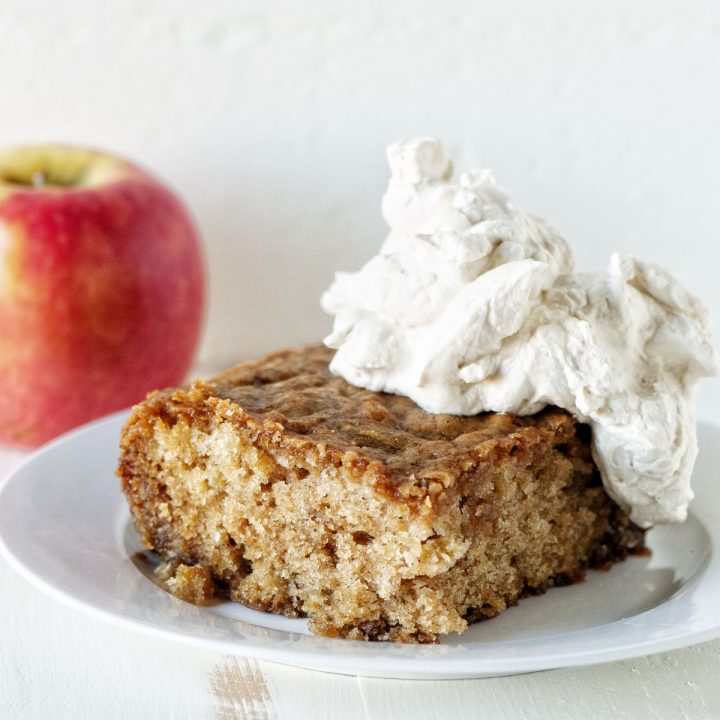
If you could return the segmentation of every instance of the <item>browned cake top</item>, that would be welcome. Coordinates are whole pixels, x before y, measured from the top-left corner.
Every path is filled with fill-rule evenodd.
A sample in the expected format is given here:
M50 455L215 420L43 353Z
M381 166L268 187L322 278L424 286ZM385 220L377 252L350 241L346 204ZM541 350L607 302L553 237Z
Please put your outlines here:
M389 468L406 471L429 462L437 467L490 439L537 432L534 428L551 431L561 443L575 434L575 421L569 414L554 407L537 415L524 417L492 413L468 416L426 413L407 397L375 392L356 387L329 372L328 365L333 352L320 344L296 350L285 350L274 353L256 362L242 364L228 370L213 379L216 395L234 402L258 421L273 421L282 425L286 434L299 436L343 450L359 449L363 455L382 462Z

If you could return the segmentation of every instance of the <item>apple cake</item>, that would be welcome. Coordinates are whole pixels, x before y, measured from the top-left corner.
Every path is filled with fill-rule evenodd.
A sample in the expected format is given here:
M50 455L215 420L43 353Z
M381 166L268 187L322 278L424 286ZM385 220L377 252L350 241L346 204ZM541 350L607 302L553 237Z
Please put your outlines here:
M154 393L135 408L122 434L119 474L141 542L164 560L167 586L179 597L199 604L225 597L255 609L309 619L311 631L333 637L434 643L441 634L464 631L470 623L496 615L523 596L582 579L588 567L609 565L642 548L644 533L605 492L591 456L589 429L555 407L529 417L487 413L469 417L426 413L406 397L374 392L352 386L327 370L332 351L320 346L277 352L259 361L238 365L211 380Z

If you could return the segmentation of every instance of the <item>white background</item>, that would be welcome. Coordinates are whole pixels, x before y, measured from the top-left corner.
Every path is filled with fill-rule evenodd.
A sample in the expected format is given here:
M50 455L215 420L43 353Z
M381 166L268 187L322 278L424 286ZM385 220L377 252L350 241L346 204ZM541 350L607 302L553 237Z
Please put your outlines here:
M720 5L713 0L496 1L186 0L99 2L92 0L5 0L0 3L0 144L66 141L114 150L149 167L179 192L193 212L205 241L211 291L200 365L216 368L278 347L320 339L331 326L317 304L335 269L353 270L376 251L386 231L378 209L388 176L384 152L387 143L425 133L440 137L457 157L456 167L489 166L520 205L551 220L575 245L579 269L602 269L615 250L664 263L711 308L720 335ZM171 697L179 717L293 717L293 702L278 699L288 687L320 700L345 699L356 717L382 717L388 709L453 711L459 718L483 696L488 717L532 717L531 702L573 718L573 701L598 717L718 717L720 697L712 680L719 670L719 643L634 663L477 683L402 685L318 679L311 673L262 667L227 675L220 702L189 693L201 669L236 662L138 641L58 608L2 567L12 612L6 617L4 686L15 717L63 716L97 717L120 681L131 705L112 705L123 717L151 717ZM254 673L268 685L275 704L243 704ZM720 381L706 381L700 393L700 407L711 411L720 401ZM22 607L37 615L37 632L31 631ZM226 686L236 678L238 705Z
M217 366L287 345L320 339L331 325L317 304L335 269L355 269L377 249L386 232L378 207L388 176L384 148L391 141L428 133L441 138L458 157L457 167L489 166L522 207L551 220L575 244L579 269L603 269L614 249L667 265L720 316L720 172L720 6L712 0L574 2L570 0L484 2L401 0L395 2L188 0L106 2L19 0L0 4L0 142L7 144L55 140L103 147L131 157L155 171L182 195L196 218L206 244L211 290L201 361Z

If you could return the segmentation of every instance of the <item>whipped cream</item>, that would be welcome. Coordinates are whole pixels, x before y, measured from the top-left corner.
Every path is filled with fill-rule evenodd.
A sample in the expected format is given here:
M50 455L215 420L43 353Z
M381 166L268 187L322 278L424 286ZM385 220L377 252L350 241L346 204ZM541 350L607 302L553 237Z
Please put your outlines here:
M452 165L438 140L419 138L387 149L392 176L381 208L391 231L378 253L358 273L339 273L322 298L323 309L335 315L334 328L324 343L337 350L330 369L354 385L408 396L428 412L471 415L484 411L533 414L547 405L558 405L592 428L593 455L610 496L631 512L631 519L640 526L684 520L692 493L689 480L698 450L691 394L697 379L720 372L719 357L711 344L709 315L700 302L659 266L614 253L605 273L575 273L571 247L549 223L520 211L496 184L489 170L463 172L458 183L451 182Z

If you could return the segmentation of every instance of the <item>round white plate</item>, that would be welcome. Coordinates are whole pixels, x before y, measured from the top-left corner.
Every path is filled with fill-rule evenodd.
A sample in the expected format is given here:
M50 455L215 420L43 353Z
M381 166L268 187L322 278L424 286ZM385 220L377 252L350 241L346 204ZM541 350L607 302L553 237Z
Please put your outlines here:
M648 535L651 557L632 557L607 572L591 571L585 583L551 590L543 596L527 598L491 621L476 624L461 635L452 635L437 645L404 645L331 639L309 635L305 620L292 620L251 610L230 602L203 609L177 600L152 582L152 558L141 553L115 473L123 412L63 437L33 455L7 479L0 492L0 549L11 564L31 582L63 602L94 615L129 628L235 654L330 672L397 678L451 678L491 676L618 660L681 647L720 636L720 482L720 429L708 424L700 424L700 455L693 478L697 496L688 520L684 525L656 527Z

